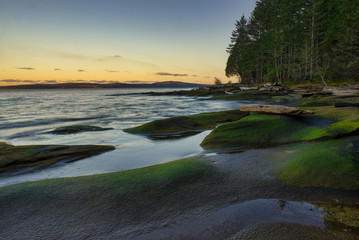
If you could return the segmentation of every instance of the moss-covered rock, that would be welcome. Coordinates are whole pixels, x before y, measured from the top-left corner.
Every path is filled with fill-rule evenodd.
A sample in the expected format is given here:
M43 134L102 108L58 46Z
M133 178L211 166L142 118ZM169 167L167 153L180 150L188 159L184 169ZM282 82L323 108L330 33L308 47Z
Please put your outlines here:
M231 148L246 149L268 147L282 144L286 144L301 141L313 141L326 140L351 135L355 135L359 133L359 119L350 119L330 124L330 121L316 117L306 116L308 117L298 117L271 115L252 114L238 121L221 125L215 129L205 138L201 144L202 147L210 149ZM315 123L322 121L329 124L326 126L316 126Z
M60 135L67 134L71 134L83 132L94 131L102 131L111 130L114 128L104 128L96 126L84 125L76 125L72 126L67 126L58 128L50 132L50 133L57 134L62 134Z
M143 134L173 133L188 131L194 131L210 129L214 128L217 124L239 120L245 116L249 115L249 113L245 113L238 110L232 110L230 111L214 112L197 114L195 115L175 117L166 119L156 120L142 125L137 127L126 129L124 130L125 132Z
M359 113L359 108L355 107L339 108L337 108L333 106L325 106L321 107L304 107L304 109L310 110L314 112L318 116L338 121L341 121L351 119L358 119Z
M345 96L325 95L314 95L312 96L303 98L295 105L298 107L314 107L329 106L333 106L337 103L347 103L345 102L354 103L358 103L359 101L359 96Z
M283 156L278 156L278 159L284 159L286 162L278 174L278 179L286 184L301 187L325 187L332 188L355 189L359 189L359 137L353 137L349 138L343 138L334 140L312 143L304 143L290 147L288 151L282 152Z
M201 144L202 147L210 149L231 148L248 149L255 148L268 147L280 144L287 143L285 139L295 133L300 131L304 128L311 126L311 124L305 121L303 121L301 117L297 117L274 115L251 114L251 115L244 118L238 121L224 124L215 129L205 138Z
M77 145L73 146L59 145L41 145L19 146L15 146L4 143L0 143L0 172L15 170L28 167L45 167L53 164L59 161L74 161L78 160L95 155L97 155L107 151L113 150L116 148L114 146L104 145Z
M323 128L314 126L307 127L292 135L282 140L284 142L307 141L315 141L324 140L336 138L350 135L354 135L358 134L359 128L359 119L350 119L331 124L328 126Z
M359 204L352 205L338 204L330 204L318 203L317 206L323 209L322 211L324 215L323 219L327 229L328 229L340 235L344 232L348 232L357 235L353 235L353 239L357 238L359 233Z
M61 195L70 205L72 201L81 202L79 199L85 200L82 202L90 207L92 203L99 203L104 208L116 205L121 208L123 204L138 205L136 204L144 205L161 200L165 195L178 190L184 187L190 188L213 181L213 177L219 177L213 165L207 162L190 159L183 159L167 163L136 169L118 172L79 177L53 179L24 183L6 187L0 189L0 202L3 208L8 204L16 204L23 201L17 197L18 195L25 196L27 202L36 202L50 196ZM14 198L18 200L13 201Z

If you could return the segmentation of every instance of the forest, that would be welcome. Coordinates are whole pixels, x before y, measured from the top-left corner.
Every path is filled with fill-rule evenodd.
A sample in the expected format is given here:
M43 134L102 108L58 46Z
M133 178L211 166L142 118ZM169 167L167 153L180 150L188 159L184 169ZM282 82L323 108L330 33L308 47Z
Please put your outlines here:
M322 84L333 83L354 82L359 79L359 1L355 0L261 0L256 2L256 6L248 19L243 16L240 20L235 22L235 28L231 36L231 42L226 50L229 54L225 71L227 77L238 77L239 82L246 84L269 82L276 83L291 83L295 84L306 83L317 83Z

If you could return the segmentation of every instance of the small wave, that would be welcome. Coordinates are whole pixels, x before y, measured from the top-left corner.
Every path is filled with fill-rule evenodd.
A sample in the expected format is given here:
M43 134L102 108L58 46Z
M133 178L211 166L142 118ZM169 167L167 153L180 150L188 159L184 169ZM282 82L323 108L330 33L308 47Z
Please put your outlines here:
M26 97L14 97L12 98L0 99L0 102L6 102L6 103L10 102L25 101L26 99Z
M14 134L6 138L9 140L12 140L20 138L25 138L35 136L39 136L44 134L46 133L42 131L38 131L37 130L33 131L28 131Z
M120 96L127 96L140 95L147 94L145 93L122 93L118 94L109 94L104 96L108 96L113 97Z

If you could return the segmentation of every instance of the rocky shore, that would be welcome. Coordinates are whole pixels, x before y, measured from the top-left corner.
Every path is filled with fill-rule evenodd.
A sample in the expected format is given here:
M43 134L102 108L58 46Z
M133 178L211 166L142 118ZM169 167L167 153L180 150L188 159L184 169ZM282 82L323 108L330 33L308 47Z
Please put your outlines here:
M47 167L61 161L66 162L72 162L109 151L114 150L115 146L103 145L77 145L73 146L61 145L38 145L16 146L4 143L0 143L0 172L11 172L20 170L31 171L41 168Z
M200 143L205 152L189 158L149 167L113 173L81 177L57 179L26 183L0 188L0 238L7 239L152 239L359 239L359 108L354 106L336 107L338 103L359 103L359 95L351 91L339 94L326 88L301 91L269 86L267 90L253 89L229 89L225 88L193 90L188 93L198 96L211 96L211 100L217 99L259 101L272 106L279 105L298 109L299 113L294 115L281 112L230 111L192 115L155 121L125 131L136 134L144 134L150 138L154 135L167 135L167 139L182 132L215 129ZM14 147L3 143L1 150ZM279 213L278 218L273 218L273 208ZM228 214L236 209L239 215ZM308 111L315 114L301 114Z

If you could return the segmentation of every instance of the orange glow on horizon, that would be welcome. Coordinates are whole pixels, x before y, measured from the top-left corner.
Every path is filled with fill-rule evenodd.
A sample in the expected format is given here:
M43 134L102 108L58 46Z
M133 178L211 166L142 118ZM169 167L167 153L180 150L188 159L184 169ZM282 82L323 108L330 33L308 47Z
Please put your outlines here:
M228 79L224 73L228 56L225 50L230 42L230 37L235 21L242 15L241 10L248 15L255 5L255 0L201 1L187 1L183 2L167 1L163 4L146 1L111 1L109 5L99 1L89 2L81 0L71 2L38 0L35 4L19 1L5 1L0 9L0 85L73 82L79 80L88 82L101 81L131 82L136 81L152 82L175 81L208 84L213 84L216 76L224 82L235 81L237 79Z

